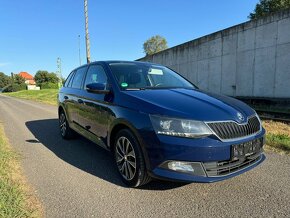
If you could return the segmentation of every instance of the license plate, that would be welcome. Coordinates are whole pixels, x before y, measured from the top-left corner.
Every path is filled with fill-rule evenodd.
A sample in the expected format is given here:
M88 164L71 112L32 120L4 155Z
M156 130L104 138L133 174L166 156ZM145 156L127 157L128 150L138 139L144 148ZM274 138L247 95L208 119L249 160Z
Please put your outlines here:
M257 139L247 142L235 145L232 145L232 159L237 159L241 157L247 157L257 153L260 152L263 145L263 139Z

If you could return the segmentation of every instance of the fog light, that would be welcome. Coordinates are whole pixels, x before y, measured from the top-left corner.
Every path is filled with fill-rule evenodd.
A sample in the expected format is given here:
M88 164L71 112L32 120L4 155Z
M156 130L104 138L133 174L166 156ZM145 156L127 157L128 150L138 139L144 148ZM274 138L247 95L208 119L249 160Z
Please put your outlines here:
M178 162L172 161L174 162L169 162L168 164L168 168L172 170L177 171L189 172L193 173L194 171L194 170L190 163L184 162Z
M176 172L185 173L197 176L206 176L206 175L201 163L199 162L192 162L174 161L165 161L158 167L169 169Z

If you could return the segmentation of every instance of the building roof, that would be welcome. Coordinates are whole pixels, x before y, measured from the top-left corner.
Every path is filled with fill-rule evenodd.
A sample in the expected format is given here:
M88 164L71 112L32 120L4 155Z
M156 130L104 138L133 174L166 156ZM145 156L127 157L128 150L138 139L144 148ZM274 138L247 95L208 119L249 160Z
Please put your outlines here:
M27 80L33 80L34 79L33 76L26 72L20 72L18 75L22 77Z

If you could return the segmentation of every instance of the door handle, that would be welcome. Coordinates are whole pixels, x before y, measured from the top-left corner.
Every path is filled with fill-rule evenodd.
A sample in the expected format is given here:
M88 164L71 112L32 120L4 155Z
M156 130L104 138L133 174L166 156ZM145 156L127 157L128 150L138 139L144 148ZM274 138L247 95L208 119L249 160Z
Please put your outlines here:
M82 99L78 99L78 103L81 104L83 104L84 103Z
M68 100L68 96L64 96L64 99L67 100Z

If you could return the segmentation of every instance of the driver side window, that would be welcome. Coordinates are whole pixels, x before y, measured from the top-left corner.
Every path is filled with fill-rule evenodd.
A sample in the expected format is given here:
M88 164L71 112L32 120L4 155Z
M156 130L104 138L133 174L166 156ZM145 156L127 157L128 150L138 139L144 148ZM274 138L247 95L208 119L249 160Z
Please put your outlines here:
M86 88L86 85L94 83L100 83L105 85L105 90L107 86L107 76L104 69L101 65L91 65L88 70L85 81L84 87Z

